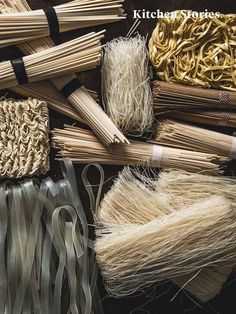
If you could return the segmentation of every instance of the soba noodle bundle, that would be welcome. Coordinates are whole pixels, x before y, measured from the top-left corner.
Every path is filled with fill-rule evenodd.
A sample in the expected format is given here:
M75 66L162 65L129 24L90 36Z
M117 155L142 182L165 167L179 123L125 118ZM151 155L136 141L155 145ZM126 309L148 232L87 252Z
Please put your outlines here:
M235 47L236 31L236 14L226 15L221 14L219 18L200 17L196 18L192 17L184 17L179 10L174 18L163 18L159 19L149 44L150 57L158 75L162 80L176 82L191 85L196 85L209 88L209 87L228 90L232 91L236 91L236 70L235 65L236 51Z

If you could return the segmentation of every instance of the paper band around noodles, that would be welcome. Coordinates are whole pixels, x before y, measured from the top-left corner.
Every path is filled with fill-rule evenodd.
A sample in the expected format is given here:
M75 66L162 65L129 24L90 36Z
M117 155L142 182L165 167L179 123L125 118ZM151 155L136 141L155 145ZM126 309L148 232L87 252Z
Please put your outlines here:
M19 57L19 58L11 60L11 64L14 72L15 74L16 79L19 85L23 85L28 83L29 82L25 66L24 61L25 60L21 57Z
M164 150L162 146L158 145L154 145L153 148L153 153L152 166L154 167L161 168L162 161Z
M232 137L232 141L231 154L230 155L232 159L236 159L236 138L234 137Z
M230 117L230 113L228 112L222 112L220 116L220 119L218 125L224 127L226 127L228 125Z
M228 105L230 97L230 94L228 92L222 91L221 91L219 95L219 99L220 107L226 107Z
M51 6L44 8L43 10L46 16L48 23L50 36L55 45L61 44L60 27L57 14L55 8Z

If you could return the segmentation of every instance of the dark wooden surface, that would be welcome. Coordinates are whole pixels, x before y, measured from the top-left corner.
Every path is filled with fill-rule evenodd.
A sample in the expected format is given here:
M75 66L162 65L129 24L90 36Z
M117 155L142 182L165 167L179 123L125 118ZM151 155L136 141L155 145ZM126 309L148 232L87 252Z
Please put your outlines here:
M106 314L146 313L157 314L176 314L180 313L199 314L209 314L213 313L228 314L236 314L236 300L235 296L236 284L236 276L231 276L220 295L210 302L206 304L200 304L182 292L171 302L170 301L179 289L169 282L157 287L155 286L138 295L118 300L110 298L106 295L101 279L99 282L104 308ZM116 37L125 36L133 23L133 9L139 9L154 10L159 9L164 12L171 11L178 9L189 9L203 12L206 8L209 11L219 11L223 13L236 13L236 0L206 0L145 0L125 0L125 8L128 15L127 20L117 23L81 30L74 31L62 35L65 41L90 31L91 29L100 30L105 28L107 31L104 43ZM95 70L86 72L79 75L84 85L99 92L100 90L100 68ZM51 111L50 114L50 126L52 130L55 127L62 127L64 123L74 123L74 121L59 114ZM104 192L106 192L120 169L120 167L108 167L104 167L107 182L104 187ZM143 20L138 30L141 34L150 36L156 24L156 20ZM75 166L80 192L85 208L88 210L88 199L80 178L83 166ZM51 154L51 169L49 174L52 178L57 179L61 177L60 166L54 159L54 151ZM2 60L6 60L21 54L15 47L1 49L0 54ZM54 5L66 2L59 0L52 1L30 0L29 2L32 8L40 8L46 5ZM96 185L99 179L96 171L90 170L90 176L91 182ZM15 96L10 93L9 96Z

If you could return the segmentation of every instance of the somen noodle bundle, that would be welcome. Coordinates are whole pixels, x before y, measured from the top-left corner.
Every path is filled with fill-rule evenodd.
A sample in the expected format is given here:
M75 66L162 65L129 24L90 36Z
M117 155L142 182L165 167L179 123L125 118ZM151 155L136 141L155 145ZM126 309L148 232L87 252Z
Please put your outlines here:
M177 168L195 172L199 172L217 174L222 172L222 168L229 159L219 155L195 152L178 149L136 141L131 141L130 145L121 145L106 147L100 143L91 131L86 130L73 126L65 126L65 129L55 129L52 133L53 137L52 142L53 147L59 150L58 155L59 159L64 158L69 158L76 163L94 163L114 165L127 165L132 164L157 167L158 168Z
M212 153L230 157L230 158L235 159L236 157L236 138L232 136L213 131L199 127L183 123L177 122L170 120L164 120L158 124L156 134L151 142L157 143L161 145L201 152Z
M160 218L169 214L174 211L181 210L183 206L189 206L200 199L220 195L230 200L232 209L236 209L235 180L230 178L223 178L207 176L178 171L161 172L159 176L149 177L146 172L144 174L137 170L125 167L119 175L111 189L104 197L97 212L97 219L98 223L104 226L119 227L135 224L145 224L156 218ZM192 273L172 280L183 289L188 291L203 302L210 300L218 294L222 288L223 283L225 282L232 271L232 267L225 266L223 262L218 268L210 267L204 268L196 275ZM189 184L191 184L191 188L189 192Z
M47 102L50 108L51 109L82 123L86 124L86 123L66 99L56 88L50 81L41 81L33 83L27 84L20 86L10 87L10 91L18 94L24 97L30 97L39 98ZM96 101L98 97L96 92L88 90L89 93Z
M105 145L109 145L113 143L129 143L123 135L94 100L87 92L75 74L69 75L51 80L52 82L59 91L64 90L64 96L72 105L81 118L86 121L86 122ZM19 44L18 47L25 55L44 51L54 46L53 41L49 37L45 37L30 42ZM31 9L26 0L21 0L14 2L5 0L1 9L0 7L1 12L8 12L14 10L14 12L31 11Z
M160 18L150 40L149 45L150 57L153 64L160 79L169 82L178 82L184 84L201 86L207 88L225 89L231 91L236 91L235 44L236 18L236 14L226 15L220 14L220 16L212 18L208 17L184 17L181 11L176 11L171 14L175 14L175 18L171 17L165 18Z
M16 6L20 6L21 1L1 0L0 3L3 12L0 16L0 47L16 44L47 36L51 34L59 36L59 32L65 32L70 30L119 21L125 18L124 11L122 8L122 1L118 0L102 0L90 1L76 0L50 8L37 10L30 12L15 13L7 10L4 14L4 7L8 2Z
M236 109L236 92L199 88L201 87L186 86L179 84L175 84L168 82L163 82L156 79L153 83L153 96L154 110L156 114L161 113L168 113L172 114L173 111L184 110L182 111L199 110L207 110L207 111L212 109L221 111L227 109Z
M14 64L14 60L1 62L0 65L0 82L1 84L0 89L3 89L18 85L22 85L27 82L33 82L43 80L51 77L55 77L75 71L82 71L95 68L100 63L101 53L101 40L104 36L103 35L104 31L97 33L93 32L57 46L24 57L20 60L16 59ZM22 80L23 73L22 69L18 74L18 69L13 67L19 64L23 59L26 75Z

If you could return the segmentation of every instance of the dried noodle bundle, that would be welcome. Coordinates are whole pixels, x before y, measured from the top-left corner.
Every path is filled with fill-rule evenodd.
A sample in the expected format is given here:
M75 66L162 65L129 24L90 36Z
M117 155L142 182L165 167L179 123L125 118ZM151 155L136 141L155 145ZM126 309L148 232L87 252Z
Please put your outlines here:
M56 183L49 178L39 182L35 180L26 180L16 185L9 183L0 185L1 232L0 255L1 264L0 273L1 278L0 303L0 312L16 314L21 313L66 313L81 314L100 313L100 302L96 285L97 269L94 252L89 250L90 243L88 229L88 224L85 213L78 194L74 170L70 162L66 162L64 172L64 179Z
M130 295L154 283L159 283L167 279L172 279L188 275L191 273L196 274L206 267L217 267L224 263L229 266L235 262L236 254L236 228L235 211L231 209L229 201L222 197L214 197L196 202L190 206L179 211L175 211L164 217L155 219L144 225L134 225L118 228L107 228L99 230L98 233L101 237L96 240L95 246L98 262L105 280L108 293L116 297L120 297Z
M23 57L23 60L27 76L27 80L30 82L34 82L46 79L51 77L55 77L75 71L82 71L95 68L99 64L101 56L101 43L100 41L103 37L103 31L98 33L94 32L80 37L52 48L33 54ZM5 61L0 63L0 68L1 84L0 89L3 89L22 84L17 76L11 61Z
M201 124L217 126L222 127L228 127L232 128L236 127L236 112L228 111L193 111L189 112L179 111L172 111L165 114L156 115L158 120L168 118L180 120L192 123L197 123Z
M150 130L154 119L153 114L151 90L149 85L148 68L148 61L149 63L148 52L146 46L146 39L138 34L132 38L117 38L106 44L102 68L102 85L103 101L107 114L120 129L126 133L136 133L140 134Z
M210 89L206 89L198 87L188 86L155 80L153 82L153 86L152 90L153 94L153 98L154 110L156 114L161 113L170 113L174 112L178 110L190 111L195 110L215 110L236 109L236 94L235 92Z
M0 102L0 177L20 178L26 176L30 176L44 174L49 170L49 121L47 105L45 102L35 99L16 101L12 99L1 99Z
M232 136L213 131L199 127L183 123L177 122L170 120L164 120L158 124L157 130L156 134L151 142L161 144L159 145L169 146L177 148L196 151L201 152L212 153L230 157L230 158L235 159L236 157L236 138Z
M167 173L162 171L159 179L156 177L152 178L138 171L132 170L127 166L121 173L110 191L105 196L98 210L97 217L97 221L104 226L119 227L135 224L145 224L156 218L160 218L167 215L176 210L181 210L183 206L189 206L200 199L218 195L229 199L231 203L232 209L236 209L235 196L235 180L227 178L209 177L176 171L171 170ZM220 293L223 283L226 281L232 270L232 266L226 266L223 264L219 267L211 267L203 268L200 273L196 275L192 273L172 280L179 286L192 294L203 302L210 300ZM204 182L209 182L203 193L201 193ZM189 194L189 184L191 184L191 189ZM174 183L175 179L176 185Z
M158 168L177 168L194 172L199 172L215 174L222 173L222 168L228 160L228 158L213 154L202 153L189 151L145 143L144 142L132 141L130 145L123 145L106 147L100 143L91 131L86 130L72 126L65 126L65 129L56 129L52 132L53 136L52 143L53 147L59 150L59 159L64 158L69 158L76 163L95 163L113 165L127 165L132 164L157 167Z
M10 92L11 91L18 94L23 97L32 97L39 98L47 102L48 106L53 110L58 112L80 122L86 123L80 116L72 106L61 93L57 90L55 86L50 83L50 81L40 81L34 83L26 84L21 86L17 86L10 88ZM97 95L95 92L89 91L90 95L97 100Z
M71 104L82 119L86 121L86 122L105 145L109 145L113 143L129 143L127 139L123 135L94 100L78 80L75 74L69 75L51 80L54 85L60 91L64 88L72 85L72 90L64 95ZM25 54L32 54L46 50L54 46L53 41L49 37L45 37L30 42L24 43L18 45L19 49ZM2 9L0 6L0 12L13 12L32 11L26 0L20 0L16 2L11 0L5 0ZM73 86L75 81L76 88Z
M228 90L232 91L236 91L236 66L235 62L236 54L235 44L236 36L236 14L226 15L221 14L219 18L202 18L184 17L179 10L174 18L163 18L159 19L149 44L150 57L159 77L163 80L182 83L190 85L196 85L209 88L209 87Z
M78 28L82 28L92 26L118 21L125 18L124 11L122 8L122 1L116 0L102 0L90 1L77 0L56 6L54 8L58 22L58 32L64 32ZM3 14L0 15L0 47L2 47L32 40L36 38L48 36L50 33L49 23L47 19L47 14L45 14L44 10L35 10L31 12L22 12L21 14L9 13L6 9L6 13L4 13L5 1L1 0L0 4ZM49 20L53 15L48 15ZM8 1L13 3L15 1L9 0ZM50 21L50 23L55 22L57 21Z

